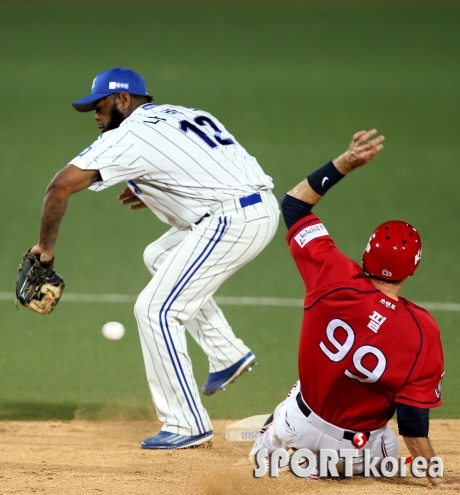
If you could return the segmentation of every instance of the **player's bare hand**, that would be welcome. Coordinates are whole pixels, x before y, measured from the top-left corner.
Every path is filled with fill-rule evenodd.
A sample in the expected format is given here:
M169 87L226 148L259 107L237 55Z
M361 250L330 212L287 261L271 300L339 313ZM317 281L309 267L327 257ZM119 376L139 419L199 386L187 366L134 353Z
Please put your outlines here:
M368 131L363 130L355 133L347 151L334 160L333 163L337 170L344 175L349 173L356 168L364 165L372 160L383 148L384 136L372 137L377 134L376 128Z
M117 198L120 201L122 205L130 204L129 208L132 210L135 210L148 207L147 205L136 196L131 190L128 186L125 187Z
M457 491L460 487L460 478L455 478L451 477L453 478L444 478L434 485L433 488L438 489L457 489Z

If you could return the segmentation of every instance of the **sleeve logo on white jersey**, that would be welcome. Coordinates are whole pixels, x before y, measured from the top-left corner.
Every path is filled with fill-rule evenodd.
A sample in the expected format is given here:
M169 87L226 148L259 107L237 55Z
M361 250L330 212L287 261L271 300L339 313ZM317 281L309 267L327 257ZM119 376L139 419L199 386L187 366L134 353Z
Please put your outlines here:
M297 234L294 238L301 248L302 248L312 240L319 237L328 235L328 232L322 223L311 226L308 226Z
M85 154L91 150L93 145L91 145L89 146L81 152L78 156L81 157L85 155Z
M137 187L137 185L131 180L129 180L128 179L127 184L132 191L138 196L142 194L141 190Z

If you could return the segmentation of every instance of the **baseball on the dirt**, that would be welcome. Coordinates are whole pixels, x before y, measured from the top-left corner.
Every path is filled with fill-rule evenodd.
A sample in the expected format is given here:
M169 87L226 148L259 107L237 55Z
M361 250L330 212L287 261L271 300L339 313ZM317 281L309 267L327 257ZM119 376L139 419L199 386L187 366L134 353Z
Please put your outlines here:
M125 333L125 329L124 325L118 322L108 322L102 326L102 333L105 338L111 340L118 340L123 337Z

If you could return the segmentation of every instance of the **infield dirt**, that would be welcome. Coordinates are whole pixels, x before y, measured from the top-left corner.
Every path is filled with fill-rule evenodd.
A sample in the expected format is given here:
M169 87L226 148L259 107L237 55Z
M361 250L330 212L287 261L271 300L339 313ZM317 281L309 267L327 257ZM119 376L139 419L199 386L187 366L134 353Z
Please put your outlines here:
M213 441L200 447L175 451L147 451L140 448L139 441L157 432L161 424L153 422L115 421L86 421L76 420L67 422L0 422L0 494L28 494L85 495L89 494L134 495L155 494L170 495L293 494L315 493L326 494L354 494L364 491L368 494L424 494L431 490L426 481L410 477L381 480L360 478L337 480L308 481L295 477L291 472L280 473L279 478L254 478L251 467L234 467L235 461L246 456L252 444L248 442L227 442L224 437L225 426L235 420L214 420L215 434ZM457 441L460 436L460 420L439 419L431 422L430 436L437 454L443 458L446 474L458 476L460 472L460 449ZM403 447L400 455L407 455L407 450Z

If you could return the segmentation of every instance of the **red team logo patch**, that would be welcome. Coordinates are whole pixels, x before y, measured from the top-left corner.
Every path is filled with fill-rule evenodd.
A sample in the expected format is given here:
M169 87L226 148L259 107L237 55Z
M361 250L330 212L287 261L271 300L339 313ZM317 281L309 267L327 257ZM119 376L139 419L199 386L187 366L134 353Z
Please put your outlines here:
M355 434L353 438L353 444L358 448L362 448L367 442L367 438L365 434L361 432L359 432Z

